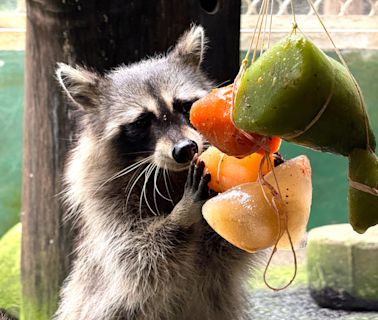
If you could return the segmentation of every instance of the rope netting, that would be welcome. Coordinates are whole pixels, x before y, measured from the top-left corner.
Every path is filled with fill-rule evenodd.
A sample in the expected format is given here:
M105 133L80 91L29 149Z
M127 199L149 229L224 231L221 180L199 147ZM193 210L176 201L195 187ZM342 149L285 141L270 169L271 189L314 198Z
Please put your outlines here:
M358 15L362 15L371 16L378 15L378 0L317 0L313 2L315 10L321 15L335 15L339 16ZM264 1L262 0L242 0L242 14L249 15L255 15L259 14ZM273 15L284 15L291 14L291 0L273 0ZM298 15L312 15L316 14L306 0L296 0L296 10Z

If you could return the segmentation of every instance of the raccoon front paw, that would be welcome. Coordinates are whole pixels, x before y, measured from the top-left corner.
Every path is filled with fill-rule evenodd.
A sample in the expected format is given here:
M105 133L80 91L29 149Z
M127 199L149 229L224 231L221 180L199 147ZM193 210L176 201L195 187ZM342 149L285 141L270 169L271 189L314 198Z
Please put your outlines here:
M205 164L201 161L197 162L196 158L191 164L188 172L188 176L185 185L183 197L177 204L171 214L170 219L179 225L189 227L201 220L202 215L201 211L203 203L212 195L209 191L208 184L211 179L210 174L204 172Z
M209 192L208 184L211 179L210 173L206 173L204 169L205 169L205 165L203 161L197 161L197 159L193 159L191 163L188 173L188 175L185 186L185 191L184 196L188 196L195 202L202 202L208 199L210 195L210 190Z

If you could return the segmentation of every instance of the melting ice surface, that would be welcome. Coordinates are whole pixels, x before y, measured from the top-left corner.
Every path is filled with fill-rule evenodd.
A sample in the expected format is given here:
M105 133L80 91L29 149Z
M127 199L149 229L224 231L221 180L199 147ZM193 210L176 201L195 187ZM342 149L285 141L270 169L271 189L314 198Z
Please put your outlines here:
M245 203L249 201L251 197L249 194L239 188L234 188L222 194L222 200L226 200L227 201L231 200L235 200L241 203Z

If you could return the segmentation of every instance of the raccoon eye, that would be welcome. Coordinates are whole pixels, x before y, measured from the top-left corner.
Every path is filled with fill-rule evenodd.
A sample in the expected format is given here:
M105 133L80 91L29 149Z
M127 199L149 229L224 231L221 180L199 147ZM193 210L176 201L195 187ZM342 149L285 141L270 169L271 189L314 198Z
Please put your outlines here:
M135 121L131 124L134 128L143 129L149 127L151 124L152 117L151 114L145 114L140 117Z
M184 102L182 103L182 107L183 113L188 113L188 115L194 102L190 101L186 102Z
M173 109L177 111L184 114L184 115L189 116L190 111L193 104L197 99L192 99L194 100L187 101L175 100L173 103Z

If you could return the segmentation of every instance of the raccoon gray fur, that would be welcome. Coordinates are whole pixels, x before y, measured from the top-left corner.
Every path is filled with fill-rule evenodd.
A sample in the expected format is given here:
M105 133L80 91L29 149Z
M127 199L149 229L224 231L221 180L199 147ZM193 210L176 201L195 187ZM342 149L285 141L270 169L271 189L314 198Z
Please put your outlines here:
M247 319L248 301L244 286L248 280L252 256L234 247L217 235L202 218L201 207L209 196L207 186L210 176L204 173L204 163L192 160L195 153L201 153L204 148L203 137L189 125L189 111L193 102L206 94L213 86L199 67L204 55L205 39L203 28L194 26L180 38L175 47L166 54L113 70L102 76L86 69L60 64L56 74L67 96L80 112L80 131L77 145L70 154L65 171L66 201L70 207L71 217L77 224L79 230L73 267L62 288L59 307L54 320L153 319Z

